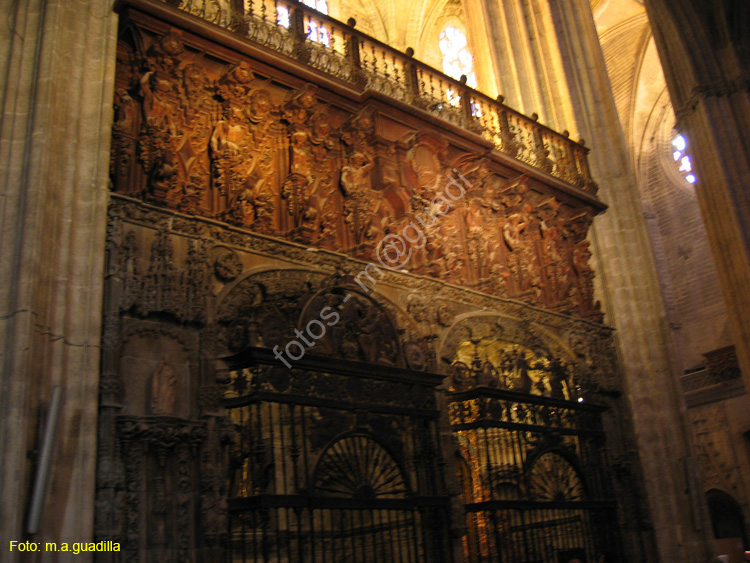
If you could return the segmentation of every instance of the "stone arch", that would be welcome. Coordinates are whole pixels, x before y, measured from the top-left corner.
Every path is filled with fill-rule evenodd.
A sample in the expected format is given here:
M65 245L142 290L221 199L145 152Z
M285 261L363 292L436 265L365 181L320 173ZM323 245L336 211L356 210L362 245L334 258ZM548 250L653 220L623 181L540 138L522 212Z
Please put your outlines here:
M263 268L245 272L225 288L214 301L211 316L212 321L206 331L213 343L212 358L235 354L250 346L273 348L276 344L282 347L297 337L295 330L304 331L309 327L316 335L323 333L314 343L312 353L372 363L402 367L423 371L434 366L434 353L427 343L427 338L410 315L377 291L367 293L357 288L351 275L342 277L325 272L298 268L278 269Z
M439 344L439 356L450 375L446 383L449 388L456 391L481 386L510 390L568 400L579 398L579 374L578 357L563 341L534 323L492 313L460 317L448 330Z
M323 287L306 302L300 314L297 324L298 328L310 332L311 327L315 326L318 333L322 333L315 344L320 345L316 352L322 354L351 360L403 367L404 362L397 321L388 307L371 296L346 286L337 284Z
M263 269L265 270L248 272L221 293L216 302L213 325L216 341L215 357L236 353L249 346L273 347L278 344L282 346L295 337L294 332L300 313L311 296L327 283L330 275L323 272L303 269Z
M532 347L542 347L550 353L559 355L569 361L574 361L577 357L576 353L562 340L536 324L516 318L492 312L462 315L456 317L453 323L443 334L438 343L438 354L441 360L445 360L448 354L455 351L459 342L467 336L470 338L504 334L514 339L520 344L527 344Z
M741 538L747 548L747 534L745 528L745 521L742 509L739 503L730 495L724 491L719 489L711 489L706 492L706 499L711 519L715 539Z

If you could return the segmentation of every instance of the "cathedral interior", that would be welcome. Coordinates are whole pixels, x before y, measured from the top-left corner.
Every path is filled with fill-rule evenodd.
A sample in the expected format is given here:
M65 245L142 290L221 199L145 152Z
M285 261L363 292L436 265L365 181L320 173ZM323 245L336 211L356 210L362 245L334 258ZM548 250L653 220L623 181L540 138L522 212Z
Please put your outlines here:
M6 561L70 561L61 544L99 545L74 559L108 562L324 562L693 563L745 561L750 547L750 155L750 7L745 0L197 0L25 0L2 3L0 138L0 298L0 538L29 544L0 556Z

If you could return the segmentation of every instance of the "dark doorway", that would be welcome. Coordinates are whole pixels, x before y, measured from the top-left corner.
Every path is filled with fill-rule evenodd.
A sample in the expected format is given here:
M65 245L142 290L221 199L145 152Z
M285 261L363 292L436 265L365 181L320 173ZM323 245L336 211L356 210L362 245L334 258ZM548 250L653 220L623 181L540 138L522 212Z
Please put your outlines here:
M711 489L706 494L707 501L712 523L714 535L715 539L737 538L741 538L746 550L748 546L747 538L745 532L744 519L740 505L728 494L723 491L716 489Z

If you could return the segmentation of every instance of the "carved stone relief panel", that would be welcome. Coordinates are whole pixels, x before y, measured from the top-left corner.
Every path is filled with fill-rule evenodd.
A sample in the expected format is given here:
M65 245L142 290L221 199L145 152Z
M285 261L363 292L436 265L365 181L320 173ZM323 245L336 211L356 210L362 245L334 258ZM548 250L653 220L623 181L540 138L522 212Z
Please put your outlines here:
M271 76L251 59L222 60L206 53L207 44L187 44L178 30L159 35L133 25L120 41L111 170L113 189L180 212L203 216L258 233L341 252L390 268L407 270L484 292L599 321L602 317L593 297L593 274L586 234L596 209L504 165L484 147L457 148L446 133L414 118L408 125L394 121L385 109L372 103L355 107L335 101L331 93L314 84L289 86L289 77L278 71ZM168 254L166 245L154 251Z
M695 439L699 468L705 490L718 489L728 493L737 499L744 499L746 496L742 480L742 468L737 458L737 453L729 432L730 426L724 404L714 404L701 407L692 408L688 411L692 426Z

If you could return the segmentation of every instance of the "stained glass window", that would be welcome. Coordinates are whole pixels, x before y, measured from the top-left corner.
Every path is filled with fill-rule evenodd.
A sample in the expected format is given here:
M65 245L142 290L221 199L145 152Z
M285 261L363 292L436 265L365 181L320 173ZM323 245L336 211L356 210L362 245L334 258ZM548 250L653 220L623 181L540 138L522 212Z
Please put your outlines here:
M697 178L692 168L691 158L687 152L687 141L683 135L677 134L672 140L673 154L672 152L673 159L679 166L678 170L688 182L692 184L696 183Z
M466 36L462 30L452 25L448 25L441 33L439 39L439 45L443 58L443 72L449 76L459 80L461 75L467 75L467 85L473 88L477 86L476 78L473 67L473 57L468 47L468 42Z

